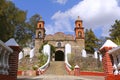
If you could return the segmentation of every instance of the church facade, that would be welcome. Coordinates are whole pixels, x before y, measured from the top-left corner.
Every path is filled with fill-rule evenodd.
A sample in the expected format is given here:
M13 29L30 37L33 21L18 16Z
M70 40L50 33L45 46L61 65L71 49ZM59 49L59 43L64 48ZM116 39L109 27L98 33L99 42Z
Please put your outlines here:
M51 34L47 35L44 33L46 32L45 27L45 22L41 19L38 21L36 29L36 34L35 43L35 47L36 53L38 52L40 47L46 42L49 44L53 45L55 48L55 60L58 61L56 60L60 61L58 60L64 61L65 55L65 45L68 44L71 46L71 53L78 55L76 54L79 54L80 56L81 50L85 48L84 32L84 28L82 23L84 22L78 17L79 18L75 21L75 25L74 30L75 34L74 36L69 34L70 35L66 34L62 33L64 32L58 32L52 35Z

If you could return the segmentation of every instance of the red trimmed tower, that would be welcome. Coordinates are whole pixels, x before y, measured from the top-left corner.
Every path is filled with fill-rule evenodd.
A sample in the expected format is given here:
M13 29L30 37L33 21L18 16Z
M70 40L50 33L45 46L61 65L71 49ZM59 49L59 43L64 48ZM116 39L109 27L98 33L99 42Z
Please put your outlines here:
M81 21L79 15L78 18L75 22L75 31L76 39L84 39L84 29L82 25L82 19Z
M82 22L84 22L80 19L79 15L78 18L75 22L75 30L74 28L75 34L75 40L77 45L79 45L79 47L77 48L75 48L75 52L76 54L81 53L81 50L84 49L85 49L85 45L84 34L84 28Z
M45 22L41 19L43 18L41 16L40 19L37 24L36 33L36 38L39 39L44 39L45 35L45 30L44 26Z
M35 46L35 50L37 54L39 52L39 48L40 48L44 41L45 35L45 30L44 26L45 22L41 19L43 18L41 16L40 19L37 24L36 33Z

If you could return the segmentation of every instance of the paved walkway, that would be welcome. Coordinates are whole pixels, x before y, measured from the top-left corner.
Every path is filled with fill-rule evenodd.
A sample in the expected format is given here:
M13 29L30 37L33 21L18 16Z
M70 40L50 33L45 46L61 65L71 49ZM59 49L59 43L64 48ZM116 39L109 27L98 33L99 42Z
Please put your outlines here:
M50 66L46 72L45 71L44 75L67 75L67 73L65 69L64 62L62 61L52 61L54 62L50 62Z
M40 75L42 76L32 77L18 77L18 79L16 80L104 80L104 77L92 76L82 76L76 77L78 76L74 76L62 75L64 76L56 75Z

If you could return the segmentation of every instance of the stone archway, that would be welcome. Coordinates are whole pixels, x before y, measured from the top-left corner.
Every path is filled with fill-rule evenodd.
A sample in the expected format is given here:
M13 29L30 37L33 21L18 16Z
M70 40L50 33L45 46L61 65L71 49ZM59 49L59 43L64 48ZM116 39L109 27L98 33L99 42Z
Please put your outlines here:
M55 52L55 61L64 61L64 52L60 50L59 50Z

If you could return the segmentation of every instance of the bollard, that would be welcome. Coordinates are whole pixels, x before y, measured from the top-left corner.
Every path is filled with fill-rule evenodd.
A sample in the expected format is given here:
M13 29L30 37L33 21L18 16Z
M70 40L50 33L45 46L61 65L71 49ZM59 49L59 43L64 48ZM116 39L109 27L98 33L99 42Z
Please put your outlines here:
M79 76L80 74L80 68L77 64L74 69L74 76Z

